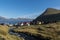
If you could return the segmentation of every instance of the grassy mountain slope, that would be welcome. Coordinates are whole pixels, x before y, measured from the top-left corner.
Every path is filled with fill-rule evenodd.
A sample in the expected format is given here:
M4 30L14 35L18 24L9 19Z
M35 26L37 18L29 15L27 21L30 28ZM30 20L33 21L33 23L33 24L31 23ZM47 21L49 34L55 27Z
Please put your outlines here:
M60 21L60 10L55 9L51 8L47 8L46 11L39 16L34 20L32 21L38 21L49 22L53 22Z
M14 29L15 32L17 32L17 33L26 33L27 35L35 36L37 38L37 40L42 40L43 39L43 40L60 40L60 23L52 23L52 24L46 24L46 25L36 25L34 26L34 25L29 27L21 27L22 28ZM38 38L37 37L38 37ZM39 39L40 38L40 39Z

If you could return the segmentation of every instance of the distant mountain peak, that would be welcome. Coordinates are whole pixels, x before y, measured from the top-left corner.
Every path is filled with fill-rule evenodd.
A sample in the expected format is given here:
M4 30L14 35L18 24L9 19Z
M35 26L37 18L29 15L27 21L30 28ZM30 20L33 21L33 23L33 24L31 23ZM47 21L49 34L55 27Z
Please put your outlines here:
M7 18L0 16L0 19L7 19Z
M45 10L56 10L58 9L52 8L48 8Z
M43 15L47 15L56 14L60 13L60 10L53 8L47 8L44 13L41 14Z
M0 16L0 21L1 19L6 20L32 20L34 19L26 18L8 18Z

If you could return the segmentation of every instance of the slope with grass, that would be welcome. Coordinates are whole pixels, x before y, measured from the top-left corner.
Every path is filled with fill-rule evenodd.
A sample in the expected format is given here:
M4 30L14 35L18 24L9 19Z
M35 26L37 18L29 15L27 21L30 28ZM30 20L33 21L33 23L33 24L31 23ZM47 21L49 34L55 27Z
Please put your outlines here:
M18 28L14 28L13 31L16 33L20 34L21 37L17 37L19 36L9 34L8 32L10 28L10 27L3 25L5 26L0 25L0 40L60 40L60 22L56 22L58 23L54 23L42 25L32 25L28 27L29 26L23 26Z
M39 21L46 23L57 22L59 22L60 20L60 10L59 10L52 8L48 8L44 11L46 12L44 12L39 16L35 19L33 20L34 22Z
M14 35L11 35L8 33L9 27L4 25L5 26L1 25L0 26L0 40L22 40L23 38L18 37Z
M60 40L60 23L52 23L52 24L40 25L35 25L28 27L23 27L16 29L13 30L18 33L23 33L27 35L35 37L37 40Z

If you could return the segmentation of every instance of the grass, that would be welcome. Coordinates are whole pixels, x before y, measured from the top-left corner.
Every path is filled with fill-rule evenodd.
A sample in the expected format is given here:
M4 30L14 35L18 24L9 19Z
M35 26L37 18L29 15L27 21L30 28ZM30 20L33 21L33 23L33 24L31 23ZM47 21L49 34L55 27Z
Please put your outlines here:
M56 24L58 23L51 23L51 24L39 25L33 25L29 27L26 26L18 28L19 29L14 29L15 32L20 32L32 35L36 36L40 36L38 37L42 36L44 38L50 38L50 40L60 40L60 33L59 35L60 31L60 23Z
M18 33L26 33L28 35L32 35L39 38L42 36L43 39L56 40L60 40L60 23L52 23L50 24L38 25L25 26L19 27L20 28L15 28L14 31ZM10 27L3 25L5 26L1 25L0 26L0 40L24 40L24 38L13 35L10 35L8 32L8 31Z
M12 35L11 35L8 33L9 27L4 25L5 26L0 25L0 40L22 40L22 38Z

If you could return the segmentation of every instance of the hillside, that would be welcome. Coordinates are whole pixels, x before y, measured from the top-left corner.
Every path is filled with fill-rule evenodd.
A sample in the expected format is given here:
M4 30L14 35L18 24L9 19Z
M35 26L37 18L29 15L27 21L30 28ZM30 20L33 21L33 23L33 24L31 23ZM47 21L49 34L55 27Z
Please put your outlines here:
M29 26L24 26L17 28L13 27L9 27L5 25L0 25L0 40L60 40L60 22L56 23L54 23L42 25L32 25L28 27ZM13 31L10 32L13 32L13 34L9 33L9 30L12 28L14 28Z
M21 40L23 39L19 37L14 35L11 35L7 32L9 32L9 27L4 25L5 26L1 25L0 26L0 40Z
M46 23L52 22L56 22L60 21L60 10L55 9L51 8L47 8L44 13L43 13L34 20L32 21L36 21L34 22L39 21Z
M46 24L46 25L32 25L33 26L27 27L28 26L20 27L20 28L16 28L16 29L14 29L15 32L20 34L21 33L28 35L28 36L24 36L24 37L26 40L34 40L35 39L35 40L60 40L60 23L52 23L52 24ZM34 37L34 38L31 38L31 37ZM23 37L23 36L22 36ZM30 38L29 38L30 37Z
M49 15L56 14L60 13L60 10L52 8L47 8L44 13L41 14L44 15Z

